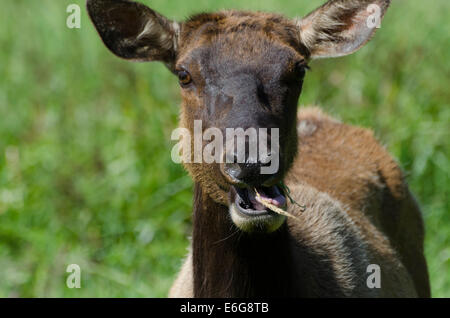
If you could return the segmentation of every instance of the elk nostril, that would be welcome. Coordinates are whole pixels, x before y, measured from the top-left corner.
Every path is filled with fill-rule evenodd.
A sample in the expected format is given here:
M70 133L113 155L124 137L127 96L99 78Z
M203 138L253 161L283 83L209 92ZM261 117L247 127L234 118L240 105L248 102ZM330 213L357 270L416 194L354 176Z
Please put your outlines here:
M240 165L237 163L226 163L224 166L224 172L229 176L234 179L239 180L242 176L243 172Z
M244 174L240 165L241 164L235 163L225 163L221 165L221 171L222 173L229 182L235 185L245 186L246 185L244 181L242 180Z
M261 168L264 164L259 163L226 163L223 165L222 172L229 181L235 184L245 186L258 186L267 181L270 176L261 174Z
M259 161L260 165L264 167L269 166L270 166L271 162L273 159L273 153L269 152L269 153L260 156Z

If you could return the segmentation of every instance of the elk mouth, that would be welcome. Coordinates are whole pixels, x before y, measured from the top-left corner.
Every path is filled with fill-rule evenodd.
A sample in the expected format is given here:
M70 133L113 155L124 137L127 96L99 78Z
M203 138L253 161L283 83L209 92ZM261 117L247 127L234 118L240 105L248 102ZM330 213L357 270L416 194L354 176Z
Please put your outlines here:
M276 213L265 206L262 202L268 203L272 206L282 209L286 209L286 197L281 189L277 186L268 187L260 186L255 188L251 187L242 187L232 186L230 194L231 203L229 210L230 215L233 222L238 228L247 233L272 233L279 229L286 220L285 216Z
M262 186L254 188L247 187L243 188L232 186L236 194L234 202L236 206L238 211L246 216L251 217L261 216L271 214L276 214L260 202L263 200L280 209L285 209L287 202L286 197L283 192L278 186L266 187ZM257 196L256 190L260 196Z

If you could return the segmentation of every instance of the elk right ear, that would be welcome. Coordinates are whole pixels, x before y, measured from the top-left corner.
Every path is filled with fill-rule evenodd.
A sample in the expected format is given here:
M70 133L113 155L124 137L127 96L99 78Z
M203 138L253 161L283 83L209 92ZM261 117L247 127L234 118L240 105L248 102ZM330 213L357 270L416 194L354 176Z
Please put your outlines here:
M90 17L105 45L116 55L122 58L137 61L162 61L170 68L172 68L175 60L178 43L178 35L180 28L178 23L169 20L142 4L126 0L87 0L87 9Z
M302 44L309 50L311 59L319 58L336 57L351 54L360 48L369 41L376 31L378 24L384 16L390 4L390 0L329 0L328 2L308 15L297 23L299 30Z

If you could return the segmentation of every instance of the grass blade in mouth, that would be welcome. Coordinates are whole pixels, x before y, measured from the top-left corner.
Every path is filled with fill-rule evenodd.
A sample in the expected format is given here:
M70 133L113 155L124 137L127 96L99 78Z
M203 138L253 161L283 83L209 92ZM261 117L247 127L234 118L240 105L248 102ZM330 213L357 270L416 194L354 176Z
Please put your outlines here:
M256 188L254 190L256 194L256 198L258 202L259 202L267 208L276 213L284 216L293 218L299 220L297 217L278 207L270 203L260 195Z

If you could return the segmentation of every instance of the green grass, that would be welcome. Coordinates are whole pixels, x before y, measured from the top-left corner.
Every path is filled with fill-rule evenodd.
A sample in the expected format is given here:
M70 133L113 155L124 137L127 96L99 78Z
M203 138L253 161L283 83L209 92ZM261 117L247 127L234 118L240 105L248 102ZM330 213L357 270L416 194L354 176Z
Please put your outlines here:
M164 297L186 251L189 233L192 183L182 167L170 161L170 132L176 127L180 97L176 79L160 64L131 64L116 58L105 49L87 18L83 0L15 0L2 3L0 37L0 231L0 297ZM370 44L355 55L339 59L313 62L300 104L317 104L346 122L372 128L406 171L410 185L422 206L427 227L426 250L434 297L450 297L450 208L449 204L450 54L448 47L450 2L446 0L394 1L378 34ZM145 2L169 17L181 19L199 10L207 11L223 8L239 8L282 12L292 17L306 13L323 1L260 0L234 1L206 1L153 0ZM72 30L65 27L66 8L71 2L83 5L82 29ZM65 286L66 266L72 263L80 264L82 271L82 289L72 290Z

